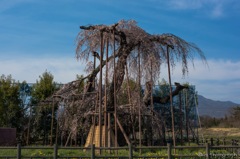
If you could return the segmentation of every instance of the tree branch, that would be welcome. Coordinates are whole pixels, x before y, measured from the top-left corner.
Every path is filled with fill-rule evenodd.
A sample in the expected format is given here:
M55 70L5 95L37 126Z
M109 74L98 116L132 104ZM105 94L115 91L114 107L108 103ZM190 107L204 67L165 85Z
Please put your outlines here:
M145 105L148 105L146 106L150 105L151 101L151 92L152 86L150 82L146 82L146 89L145 89L143 101L144 101ZM153 97L153 103L166 104L170 99L170 94L168 95L167 96L162 98L163 97ZM175 87L175 89L172 93L172 97L173 97L179 94L180 91L186 88L187 90L188 88L188 86L184 86L179 83L175 82L176 89Z

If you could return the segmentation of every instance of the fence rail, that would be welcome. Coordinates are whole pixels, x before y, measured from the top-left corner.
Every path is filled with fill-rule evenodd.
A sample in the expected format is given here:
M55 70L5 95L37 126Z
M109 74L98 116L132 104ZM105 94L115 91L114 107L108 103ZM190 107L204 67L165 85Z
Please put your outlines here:
M194 159L213 159L217 158L232 159L240 159L240 146L236 145L224 146L212 146L208 143L203 146L172 146L171 144L167 144L167 146L162 146L140 147L133 147L131 144L127 147L113 147L109 148L103 147L95 147L95 145L90 145L92 146L87 148L85 147L58 147L57 145L51 146L32 146L34 147L26 146L22 146L19 144L15 147L0 147L0 158L10 159L14 158L21 159L51 159L49 158L56 159L99 159L97 158L106 159L137 159L174 159L179 158L183 159L187 158ZM43 150L48 150L52 151L48 155L44 154L38 154L34 155L26 154L22 155L23 150L28 150L32 149ZM59 154L60 149L67 151L68 150L73 150L80 151L86 153L83 155L77 155L67 156ZM14 154L8 155L2 155L2 152L7 149L14 150ZM145 152L155 152L160 150L165 152L164 154L144 153ZM125 154L121 154L121 150L125 150ZM187 151L192 153L185 154L183 153ZM215 150L218 150L216 154Z

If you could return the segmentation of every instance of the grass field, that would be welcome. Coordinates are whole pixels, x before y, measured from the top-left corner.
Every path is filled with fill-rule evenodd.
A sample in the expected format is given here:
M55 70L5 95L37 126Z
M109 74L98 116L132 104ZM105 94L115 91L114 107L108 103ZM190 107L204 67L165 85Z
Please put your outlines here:
M217 139L215 138L219 138L220 140L224 138L229 139L240 139L240 128L201 128L203 129L199 129L199 135L201 139L202 134L206 140L207 137L208 139L212 138ZM31 149L33 150L27 149L22 149L22 156L53 156L54 152L52 148L50 149ZM85 151L78 149L61 149L61 147L58 151L58 156L90 156L90 151ZM146 156L159 155L163 155L163 156L167 155L167 150L152 150L144 149L142 155ZM177 154L187 154L185 155L194 154L205 153L205 149L198 150L198 149L195 150L187 149L182 150L177 152ZM10 156L18 154L16 149L9 149L2 150L0 148L0 156ZM127 156L128 154L128 150L120 150L119 152L118 150L118 155L122 155ZM216 153L227 154L228 152L224 150L216 150L215 154ZM133 151L134 156L138 156L139 155L138 151ZM114 153L112 154L106 153L106 155L114 155Z
M36 150L30 149L26 150L28 149L23 149L22 152L22 157L32 157L42 159L40 158L47 157L52 157L54 153L52 149L34 149ZM195 157L189 158L192 159L201 156L205 157L206 152L207 152L205 147L201 147L203 148L189 148L183 149L181 148L176 150L174 153L172 148L172 153L174 156L187 155L193 155L197 157ZM152 157L155 158L161 156L165 156L165 158L167 157L168 153L167 154L167 149L154 149L145 148L140 154L138 150L137 151L133 151L133 156L138 156L150 158ZM89 151L83 151L79 149L69 149L67 150L59 149L57 156L61 157L72 158L78 158L78 156L84 157L88 156L89 158L91 155ZM104 151L103 149L101 156L97 153L94 155L101 158L103 158L103 156L123 156L128 157L129 153L127 149L125 150L118 150L117 154L112 151L110 154L108 150ZM1 150L0 148L0 158L6 158L6 156L16 156L17 153L16 150ZM214 155L215 154L220 154L223 156L229 155L233 155L232 151L228 151L224 149L220 150L212 149L210 153ZM223 157L226 159L231 158L232 156L230 157Z
M208 137L208 138L212 137L215 138L238 138L239 140L240 136L240 128L202 128L200 129L199 130L199 135L203 135L204 137Z

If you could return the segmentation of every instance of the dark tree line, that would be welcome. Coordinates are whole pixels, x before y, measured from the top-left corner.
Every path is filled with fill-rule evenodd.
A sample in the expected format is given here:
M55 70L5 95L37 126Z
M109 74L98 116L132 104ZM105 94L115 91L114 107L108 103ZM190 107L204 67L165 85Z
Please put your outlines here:
M35 142L39 142L45 144L47 144L48 137L50 133L51 122L52 118L52 105L47 104L43 106L38 105L40 102L50 96L58 89L57 84L53 81L54 77L50 72L45 71L33 85L30 85L25 81L21 83L13 79L11 75L6 76L2 75L0 79L0 127L7 128L17 128L17 142L21 142L23 144L29 144Z
M234 107L229 110L229 114L222 118L217 118L209 116L202 116L200 117L202 125L202 127L208 128L213 127L217 127L234 128L240 128L240 106L235 106L237 107Z

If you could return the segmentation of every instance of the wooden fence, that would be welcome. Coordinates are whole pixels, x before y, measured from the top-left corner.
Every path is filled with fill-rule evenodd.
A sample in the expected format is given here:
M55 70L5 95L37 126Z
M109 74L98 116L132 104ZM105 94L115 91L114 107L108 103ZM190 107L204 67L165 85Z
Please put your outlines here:
M85 147L58 147L57 145L51 146L40 146L42 147L36 146L31 147L29 146L22 146L19 144L15 147L0 147L0 158L9 159L15 158L20 159L58 159L62 158L69 159L101 159L122 159L126 158L131 159L176 159L178 158L183 159L187 158L192 159L216 159L220 158L225 159L240 159L240 146L236 145L226 146L212 146L208 143L203 146L177 146L173 147L170 143L166 146L137 147L134 147L131 145L127 147L107 148L103 148L95 147L95 145L90 145L92 146L87 148ZM51 155L41 154L36 155L24 154L21 153L25 150L29 150L35 149L42 150L47 149L52 151ZM66 156L59 154L59 149L68 150L73 150L80 151L86 154L83 155L71 156L70 155ZM16 153L9 155L2 155L4 150L8 149L13 149ZM148 152L156 152L161 150L167 152L162 154L150 153ZM123 149L125 152L124 154L120 154ZM191 153L184 154L186 150Z
M203 144L208 143L212 146L228 145L239 145L239 139L231 139L221 138L223 139L215 138L206 138L205 140L201 140L196 143L200 145Z

